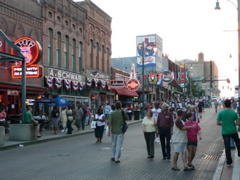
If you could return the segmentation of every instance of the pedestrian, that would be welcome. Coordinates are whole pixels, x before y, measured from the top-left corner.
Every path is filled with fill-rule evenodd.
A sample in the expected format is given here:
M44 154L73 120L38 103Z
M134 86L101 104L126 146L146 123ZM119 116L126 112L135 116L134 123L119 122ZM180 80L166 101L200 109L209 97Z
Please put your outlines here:
M216 114L217 112L218 106L219 104L217 100L215 100L214 102L215 110ZM230 102L231 102L231 101L230 100ZM231 107L230 106L230 108L231 108Z
M198 114L195 106L193 105L192 104L187 112L188 113L192 113L193 115L193 120L194 122L198 122L199 123L200 122ZM186 118L186 120L187 120L187 119Z
M117 101L115 104L115 108L116 108L109 116L108 122L109 130L108 137L111 133L111 142L112 140L111 149L111 161L113 161L116 163L120 163L121 151L121 149L124 137L123 129L124 123L128 118L127 114L123 111L122 110L122 105L120 101Z
M5 111L4 111L2 106L0 106L0 126L3 126L5 128L6 126L6 118L7 116ZM5 129L4 130L5 133Z
M106 106L104 106L104 113L107 121L110 111L111 111L111 107L108 102Z
M162 111L159 113L157 121L158 131L160 139L162 151L163 159L164 160L170 161L171 155L170 139L171 139L173 123L173 118L172 114L168 111L168 104L164 103L162 105Z
M85 123L87 127L90 123L91 113L91 111L88 104L86 108L86 112Z
M158 115L161 111L161 108L159 107L159 103L155 103L154 105L154 109L153 107L151 111L153 112L153 116L156 120L158 116Z
M67 108L68 107L64 106L62 108L60 119L61 119L62 127L63 128L61 132L67 132Z
M73 118L73 110L72 109L74 108L70 107L69 108L67 111L67 134L72 134L72 130L73 130L72 126Z
M148 158L153 159L154 157L154 146L155 134L158 135L157 125L157 121L156 120L154 116L153 118L153 112L149 109L148 111L147 109L147 114L144 118L142 122L142 128L144 135L144 136L146 143L147 148Z
M234 141L237 149L238 151L238 155L240 158L240 141L237 130L236 125L240 125L240 121L238 116L236 112L235 111L231 109L231 102L228 98L224 103L225 105L225 109L219 112L217 119L217 125L221 125L222 126L222 130L221 133L224 141L225 151L227 162L227 166L231 166L232 162L231 151L230 142L230 138L233 138Z
M53 126L54 134L58 134L56 132L58 128L59 124L60 117L60 113L58 107L59 106L54 106L53 111L52 109L51 115Z
M26 120L26 124L33 124L35 128L35 134L39 139L41 136L41 134L39 132L39 128L40 126L37 120L34 119L32 113L32 108L30 107L28 107L27 110L26 114L25 112L26 118L25 116Z
M82 130L86 129L85 128L85 124L87 123L85 123L87 112L87 111L84 105L81 106L83 107L81 107L83 111L82 122L81 120L82 124Z
M105 125L105 119L106 119L102 109L98 109L97 114L95 114L95 119L94 117L93 121L96 121L96 128L94 129L95 131L95 136L97 139L96 143L102 143L102 139Z
M129 118L128 118L131 122L132 119L133 109L131 105L128 105L127 110L127 114Z
M193 121L194 116L193 115L192 113L187 113L186 117L187 119L187 121L185 123L186 126L194 126L197 128L189 129L187 132L187 137L188 141L187 145L188 155L188 168L191 169L195 170L195 168L192 164L192 162L195 156L197 150L198 140L198 136L200 141L202 139L201 134L201 129L198 123Z
M184 166L184 171L186 171L190 169L187 165L187 142L188 142L186 130L192 129L196 127L194 126L187 126L185 125L183 120L181 119L184 117L184 113L183 110L178 110L177 113L177 117L174 122L173 128L173 132L172 141L174 148L174 152L173 165L172 170L179 171L181 171L180 170L177 165L177 164L179 153L182 153L182 158Z
M76 115L75 124L77 128L77 132L79 132L81 128L81 126L83 115L83 111L81 107L81 105L79 105L77 110L76 111Z
M197 111L200 118L202 118L203 104L202 100L200 100L197 107Z

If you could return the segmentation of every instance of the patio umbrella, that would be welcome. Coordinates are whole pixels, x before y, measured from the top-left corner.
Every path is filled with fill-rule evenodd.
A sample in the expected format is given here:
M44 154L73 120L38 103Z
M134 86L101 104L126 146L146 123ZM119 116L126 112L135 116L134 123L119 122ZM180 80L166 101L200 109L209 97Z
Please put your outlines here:
M35 103L53 103L54 102L53 99L45 98L47 97L43 97L39 99L38 99L32 102Z
M122 103L128 104L132 104L134 102L130 100L127 100Z
M135 99L134 102L142 102L142 99L140 97L139 99Z
M55 105L62 107L63 106L69 106L72 104L67 101L67 100L60 96L57 97L53 99Z

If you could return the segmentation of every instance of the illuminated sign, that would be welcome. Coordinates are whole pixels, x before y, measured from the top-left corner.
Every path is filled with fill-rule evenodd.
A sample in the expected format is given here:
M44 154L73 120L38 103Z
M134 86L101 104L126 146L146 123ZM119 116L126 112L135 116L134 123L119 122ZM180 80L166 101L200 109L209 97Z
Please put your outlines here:
M128 89L132 91L136 91L137 90L139 86L139 82L135 79L132 79L128 81L127 84Z
M35 63L35 64L40 60L42 49L40 44L36 41L31 38L27 37L23 37L18 39L13 43L20 48L21 52L25 58L26 64L27 66ZM13 50L15 49L11 49L11 54L18 56L18 54ZM15 62L19 65L20 65L23 63L20 61Z
M43 77L43 67L39 65L33 64L35 65L30 65L26 67L26 78L39 78ZM12 66L12 78L22 78L22 66L20 66L14 65L16 66Z
M157 82L157 75L155 74L149 74L148 80L149 82L149 84L156 84Z
M109 80L107 83L110 88L113 89L117 89L124 88L126 86L126 82L123 80Z

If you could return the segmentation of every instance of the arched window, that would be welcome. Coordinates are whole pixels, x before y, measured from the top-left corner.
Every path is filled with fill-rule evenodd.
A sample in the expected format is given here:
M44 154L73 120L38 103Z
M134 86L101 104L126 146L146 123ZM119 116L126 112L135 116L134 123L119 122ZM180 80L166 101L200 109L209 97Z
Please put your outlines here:
M76 70L76 39L73 39L72 42L72 68L75 72Z
M83 65L82 56L83 46L81 41L79 44L79 56L78 54L79 62L79 71L82 72Z
M102 64L102 70L104 73L104 52L105 50L103 45L102 48L102 62L101 60Z
M61 33L59 32L57 32L56 45L56 66L61 67Z
M65 38L64 51L64 67L68 69L69 67L69 38L66 34Z
M109 62L110 55L109 48L107 48L107 53L106 57L107 55L106 63L107 73L109 73L109 64L110 60Z
M53 54L52 50L53 44L52 40L53 42L53 30L50 28L49 27L48 34L48 64L51 65L52 65L53 61L52 52Z
M99 43L97 43L96 50L96 69L99 70Z
M90 43L90 67L93 68L93 40L91 40Z

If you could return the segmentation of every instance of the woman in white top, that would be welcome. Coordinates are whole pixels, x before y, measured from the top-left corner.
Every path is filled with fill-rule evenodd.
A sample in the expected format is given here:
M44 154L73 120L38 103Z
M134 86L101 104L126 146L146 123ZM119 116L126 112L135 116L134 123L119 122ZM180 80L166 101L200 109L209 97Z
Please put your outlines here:
M102 139L105 125L105 115L103 113L103 109L98 109L97 114L95 114L95 117L93 121L96 121L95 136L97 139L96 143L102 143Z
M158 115L161 111L161 110L159 106L159 104L155 103L154 107L155 106L152 110L153 116L157 121Z
M148 159L149 158L153 159L154 157L154 146L155 134L158 135L157 125L157 121L156 120L153 116L153 112L150 110L147 111L147 116L145 117L144 118L142 122L142 130L143 130L146 143L148 155Z

